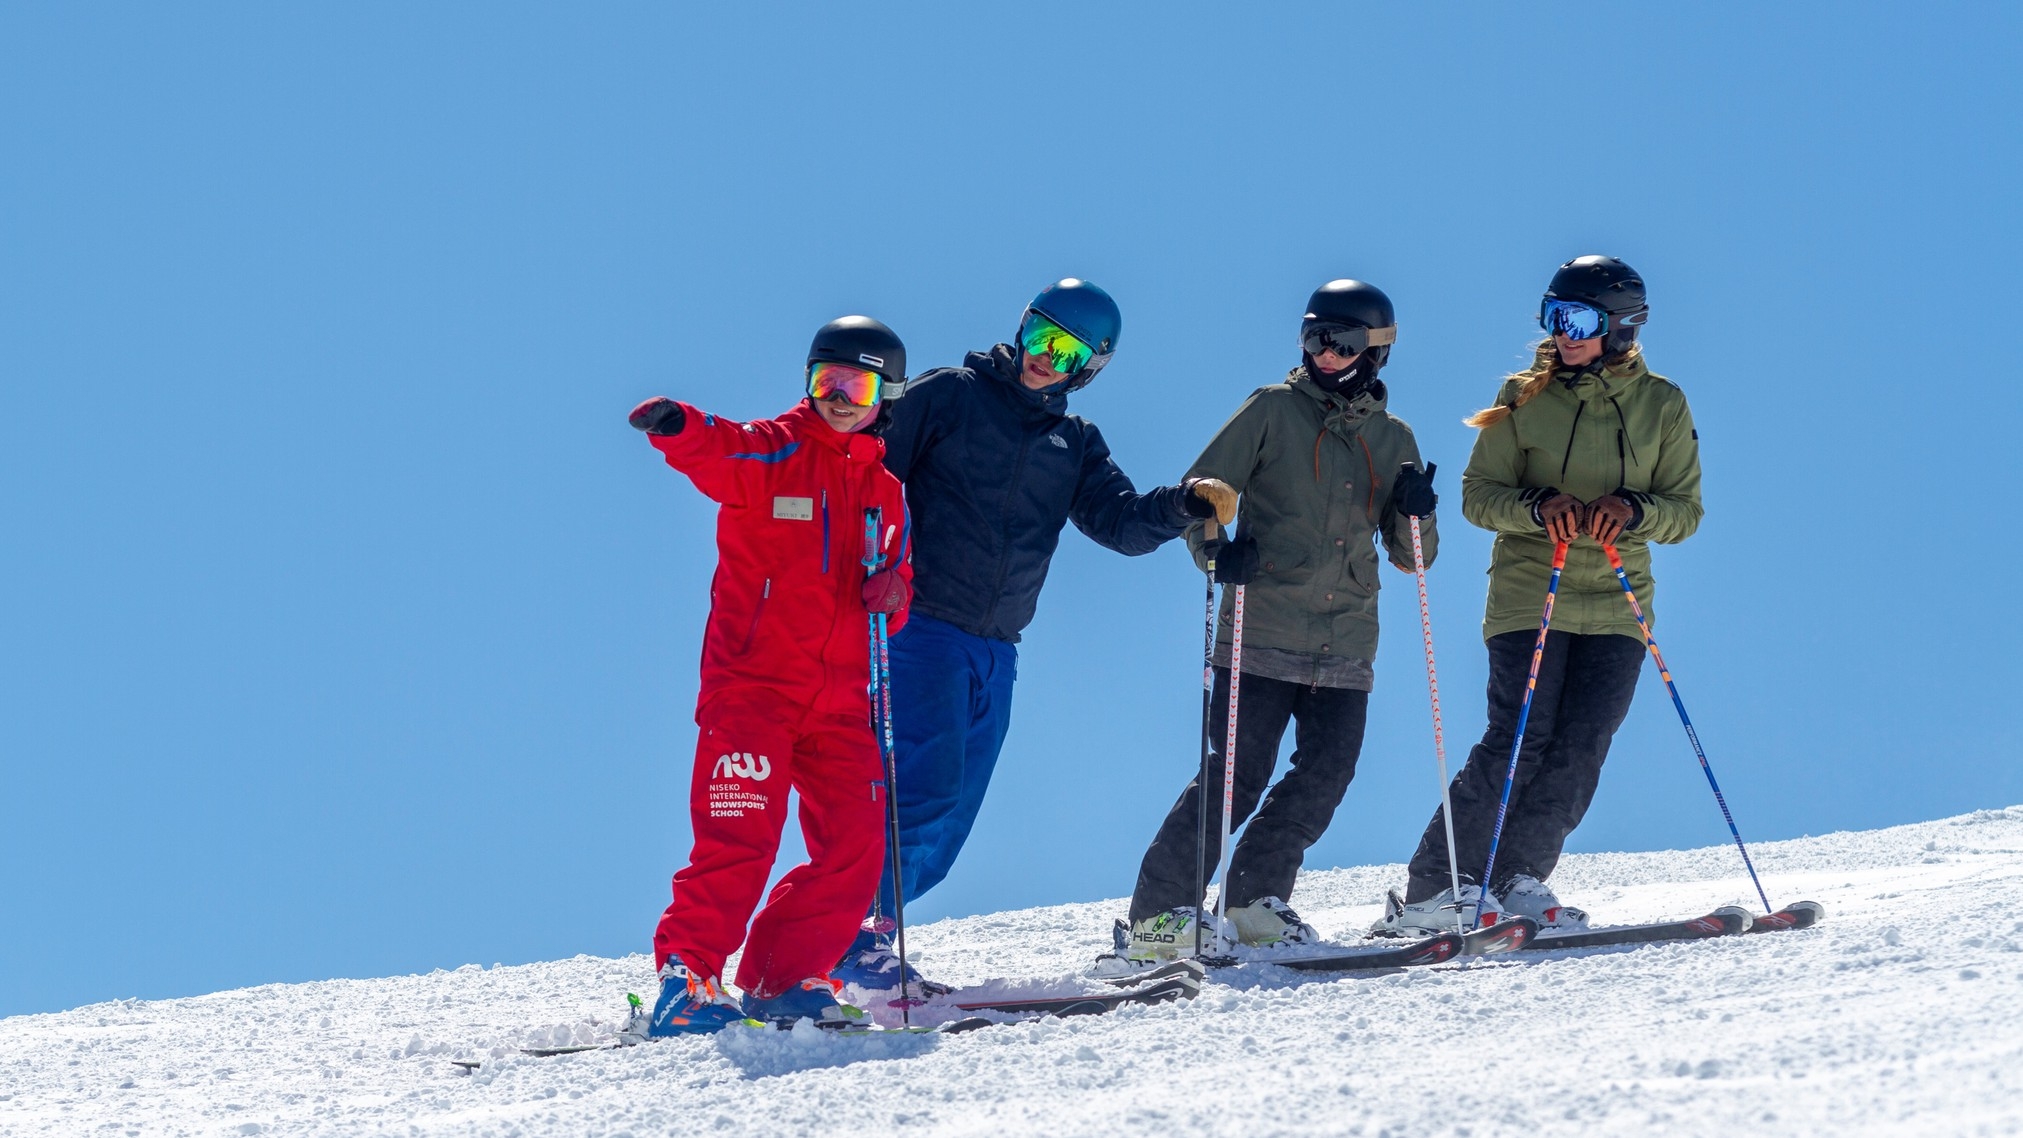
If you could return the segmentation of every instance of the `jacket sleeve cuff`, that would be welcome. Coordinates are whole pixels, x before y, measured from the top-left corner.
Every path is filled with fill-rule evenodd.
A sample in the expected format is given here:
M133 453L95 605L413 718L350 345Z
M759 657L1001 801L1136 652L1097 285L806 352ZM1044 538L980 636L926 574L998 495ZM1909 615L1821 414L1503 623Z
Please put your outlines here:
M1626 489L1620 488L1613 494L1624 501L1632 508L1632 518L1623 526L1623 532L1631 532L1638 528L1646 516L1640 494Z

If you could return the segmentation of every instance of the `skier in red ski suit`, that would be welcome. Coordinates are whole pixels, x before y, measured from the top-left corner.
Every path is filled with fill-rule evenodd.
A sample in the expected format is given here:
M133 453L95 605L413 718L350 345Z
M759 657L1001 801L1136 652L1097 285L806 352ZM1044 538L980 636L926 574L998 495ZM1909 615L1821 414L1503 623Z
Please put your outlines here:
M727 956L744 944L736 982L745 994L743 1014L780 1019L774 1000L821 1020L836 1005L825 974L852 940L876 891L884 854L886 805L883 765L869 700L869 612L885 611L890 630L902 626L912 591L908 523L900 484L882 465L882 406L853 406L838 395L810 399L775 419L737 424L665 398L644 402L630 417L667 461L718 504L718 555L702 657L690 806L694 843L688 864L673 876L673 898L655 930L655 957L664 985L661 1005L680 1004L681 991L670 991L669 971L725 1008L720 979ZM800 818L810 859L787 873L751 920L776 857L791 788L800 794ZM852 348L889 328L852 316L825 326L810 354L811 393L826 334ZM653 1035L712 1029L722 1022L694 1023L678 1009L656 1008ZM877 510L878 573L865 568L867 510ZM863 357L883 362L896 355L903 379L903 347ZM867 389L876 400L881 389L874 374Z

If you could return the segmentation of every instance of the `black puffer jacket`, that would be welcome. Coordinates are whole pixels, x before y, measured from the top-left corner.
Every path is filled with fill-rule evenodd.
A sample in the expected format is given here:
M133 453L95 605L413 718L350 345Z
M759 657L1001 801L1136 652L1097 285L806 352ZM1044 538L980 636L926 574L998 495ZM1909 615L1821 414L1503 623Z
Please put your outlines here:
M1033 392L1018 381L1015 350L1001 343L987 352L970 352L961 368L938 368L916 379L892 406L892 423L884 436L887 468L904 483L913 528L914 612L944 620L976 635L1015 642L1033 614L1061 531L1068 520L1097 543L1126 555L1146 554L1179 534L1188 523L1181 486L1163 486L1141 495L1117 465L1095 424L1066 413L1066 396Z

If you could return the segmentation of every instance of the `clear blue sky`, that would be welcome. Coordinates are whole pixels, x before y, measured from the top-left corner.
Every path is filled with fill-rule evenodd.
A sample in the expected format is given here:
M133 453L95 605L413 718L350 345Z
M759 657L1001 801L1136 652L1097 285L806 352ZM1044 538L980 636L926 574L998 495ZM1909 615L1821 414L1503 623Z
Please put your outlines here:
M1142 486L1173 480L1248 390L1283 376L1307 291L1338 275L1377 281L1396 299L1402 331L1386 379L1454 504L1472 433L1459 424L1526 355L1540 288L1558 262L1588 251L1624 256L1651 282L1650 361L1689 392L1704 442L1706 522L1691 542L1658 553L1660 636L1741 824L1757 840L1900 822L2023 801L2016 706L2014 365L2007 350L2019 289L2017 8L2001 5L1784 5L1665 15L1648 7L1251 5L913 4L848 15L831 5L0 5L0 1010L2 1014L283 981L642 950L684 852L696 661L713 558L709 506L623 422L637 399L664 392L743 418L790 405L811 330L843 312L876 314L904 335L917 371L1007 336L1029 295L1064 274L1103 283L1126 314L1117 361L1076 400ZM1197 760L1200 581L1180 548L1125 560L1070 534L1024 647L1011 741L967 856L915 918L1126 894L1145 842ZM1393 587L1363 771L1310 865L1403 860L1437 797L1412 589ZM1727 837L1653 670L1574 849L1701 846ZM1450 511L1432 589L1453 760L1480 730L1485 536Z

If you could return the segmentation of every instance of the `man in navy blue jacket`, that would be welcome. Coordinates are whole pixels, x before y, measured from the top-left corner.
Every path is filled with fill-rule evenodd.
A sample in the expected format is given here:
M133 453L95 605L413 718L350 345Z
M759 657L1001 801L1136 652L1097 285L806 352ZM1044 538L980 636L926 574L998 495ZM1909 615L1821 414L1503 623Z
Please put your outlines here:
M1067 394L1087 384L1114 352L1121 321L1115 302L1094 284L1070 278L1045 289L1024 312L1016 342L968 354L962 367L938 368L910 382L885 434L887 468L904 483L913 529L913 616L891 642L899 836L897 856L907 901L926 893L947 874L975 820L1008 728L1020 632L1030 622L1062 529L1070 521L1097 543L1126 555L1143 555L1176 536L1195 518L1234 519L1236 494L1219 480L1203 479L1137 493L1092 422L1066 413ZM883 888L865 929L831 976L861 989L884 992L900 987L899 965L888 934L895 909L889 860Z

